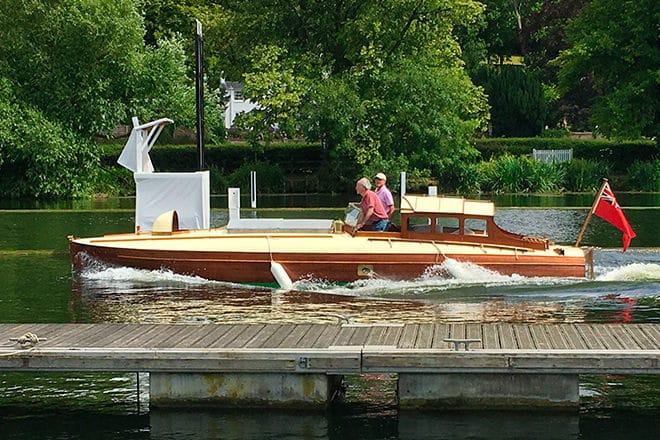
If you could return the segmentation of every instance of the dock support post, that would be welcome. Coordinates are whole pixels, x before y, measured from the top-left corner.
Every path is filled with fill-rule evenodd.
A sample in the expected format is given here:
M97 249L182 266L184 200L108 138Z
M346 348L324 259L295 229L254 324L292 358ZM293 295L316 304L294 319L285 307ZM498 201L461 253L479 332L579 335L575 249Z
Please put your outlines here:
M260 373L150 373L150 406L159 407L182 407L186 406L225 407L269 407L318 409L326 407L341 382L341 377L323 374Z
M398 391L399 405L404 408L478 409L497 408L562 408L577 407L579 403L579 378L578 374L494 373L484 373L410 374L399 374Z

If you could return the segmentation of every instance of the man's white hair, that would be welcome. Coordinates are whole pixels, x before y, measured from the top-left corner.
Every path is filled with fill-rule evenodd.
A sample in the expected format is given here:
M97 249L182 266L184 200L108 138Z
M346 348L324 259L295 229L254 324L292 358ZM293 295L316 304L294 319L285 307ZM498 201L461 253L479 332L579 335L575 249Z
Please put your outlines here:
M359 179L357 183L365 188L365 189L370 190L371 188L371 184L368 178L366 177L362 177L364 178Z

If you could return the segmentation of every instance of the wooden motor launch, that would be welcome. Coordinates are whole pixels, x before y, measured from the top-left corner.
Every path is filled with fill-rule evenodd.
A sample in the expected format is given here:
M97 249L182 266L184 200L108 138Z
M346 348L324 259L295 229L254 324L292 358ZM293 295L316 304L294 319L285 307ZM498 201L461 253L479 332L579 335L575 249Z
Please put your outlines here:
M294 281L302 279L335 282L350 282L368 278L414 279L424 275L428 269L441 264L448 258L477 265L502 274L535 277L586 277L592 272L592 249L568 245L558 245L545 238L516 234L500 228L494 221L495 205L489 201L430 195L402 195L400 209L401 225L385 232L354 230L357 206L349 205L344 219L245 219L240 217L240 190L230 187L228 196L229 220L225 227L209 228L209 172L181 173L154 173L147 153L168 118L140 125L134 119L134 129L119 162L132 164L136 183L136 223L134 232L87 238L69 237L71 261L77 271L97 262L109 265L151 270L162 270L227 282L276 284L290 290Z

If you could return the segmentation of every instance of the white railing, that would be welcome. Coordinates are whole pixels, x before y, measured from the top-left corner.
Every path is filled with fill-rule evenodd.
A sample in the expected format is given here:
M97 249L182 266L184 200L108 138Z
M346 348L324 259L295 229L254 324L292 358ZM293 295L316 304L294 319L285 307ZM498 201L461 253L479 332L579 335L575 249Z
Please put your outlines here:
M573 149L557 150L541 150L533 149L533 159L536 161L548 163L557 163L562 162L571 161L573 156Z

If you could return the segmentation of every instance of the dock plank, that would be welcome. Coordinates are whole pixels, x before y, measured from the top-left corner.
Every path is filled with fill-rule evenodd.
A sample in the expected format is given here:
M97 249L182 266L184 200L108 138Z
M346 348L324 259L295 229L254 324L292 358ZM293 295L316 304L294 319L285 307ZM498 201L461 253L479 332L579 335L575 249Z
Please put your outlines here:
M589 324L581 324L576 326L577 331L578 331L585 343L588 349L603 349L607 348L605 345L598 337L595 333L592 326Z
M310 348L314 346L316 342L321 336L325 329L325 325L313 324L309 329L303 336L299 342L299 346L303 348Z
M214 341L212 343L211 347L217 348L221 348L229 345L232 341L238 337L248 328L249 324L238 324L234 325L224 324L228 326L228 330L221 335Z
M577 329L575 324L559 324L558 327L560 331L564 334L569 349L582 350L587 349L586 343Z
M353 334L349 340L348 345L352 346L365 345L369 334L371 330L371 326L360 326L355 328L355 330Z
M355 332L357 327L350 325L345 324L341 326L339 333L336 336L334 341L331 344L331 346L339 346L348 345L351 338Z
M592 328L594 332L603 343L607 349L619 349L623 348L619 342L617 341L612 332L608 331L607 326L600 325L598 326L593 326Z
M570 349L569 345L564 334L561 330L559 326L543 326L546 335L552 349L563 350Z
M387 326L386 334L384 340L382 341L382 345L389 346L398 346L403 332L404 326L402 325L394 325L392 326Z
M368 335L366 339L365 344L370 346L383 345L388 331L388 327L383 325L378 325L380 326L375 326L371 327Z
M232 341L227 344L227 348L241 348L245 347L252 341L255 336L265 328L265 324L259 324L255 325L252 325L236 336Z
M506 349L517 349L519 348L511 325L503 324L497 324L497 329L499 334L500 344L501 348Z
M125 346L124 340L128 339L136 333L140 331L132 324L102 324L104 331L91 341L90 340L87 346L100 347L118 347ZM83 346L76 341L73 342L78 346ZM91 330L93 327L87 327L87 329Z
M266 346L274 341L273 336L279 332L281 332L283 328L287 326L286 324L266 324L261 330L261 331L254 335L245 345L246 348L261 348ZM240 337L240 334L236 335L234 339ZM285 329L285 332L290 331ZM245 328L242 332L245 332ZM279 334L281 337L281 333Z
M434 326L434 330L433 343L432 348L441 349L446 349L449 345L449 343L445 342L444 339L450 338L451 332L451 327L449 324L437 323Z
M190 347L198 341L206 336L217 325L211 324L204 324L200 325L191 325L191 330L185 333L185 338L181 339L175 343L177 348L185 348Z
M536 348L533 338L528 325L518 324L514 324L513 329L515 337L521 349L532 349Z
M146 346L150 345L152 339L156 336L162 331L161 324L144 324L140 326L140 331L135 331L129 336L123 339L123 344L128 347L137 347Z
M544 326L534 324L529 326L529 331L532 337L533 343L533 348L544 350L551 349L552 346L548 337L544 330Z
M334 344L334 342L341 329L340 325L329 325L324 328L324 330L318 338L313 345L313 348L326 348Z
M414 348L423 349L431 348L433 343L434 329L432 325L426 324L422 324L419 328Z
M482 327L483 337L483 341L482 341L484 349L493 350L500 349L501 347L499 337L498 329L496 324L483 324Z
M299 346L299 342L310 329L312 324L300 324L295 326L293 330L283 339L279 345L279 348L294 348Z
M217 325L214 324L210 325L203 325L208 332L195 341L190 341L190 348L207 348L212 346L216 344L218 340L220 340L222 336L229 332L232 326L228 325Z
M403 329L401 337L399 341L398 348L415 348L416 340L419 328L419 324L406 324Z
M658 349L657 339L653 335L644 331L644 327L638 325L632 324L625 327L628 333L636 342L641 348L646 349Z

